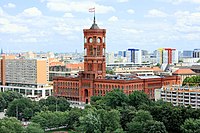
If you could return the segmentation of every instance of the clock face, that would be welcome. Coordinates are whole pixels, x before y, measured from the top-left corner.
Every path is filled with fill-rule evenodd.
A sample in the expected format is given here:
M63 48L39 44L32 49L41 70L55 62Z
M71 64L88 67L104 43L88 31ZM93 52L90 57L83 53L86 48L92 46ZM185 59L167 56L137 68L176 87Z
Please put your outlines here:
M91 39L90 37L89 42L92 43L93 41L92 37Z
M100 38L98 38L97 41L97 43L100 43Z

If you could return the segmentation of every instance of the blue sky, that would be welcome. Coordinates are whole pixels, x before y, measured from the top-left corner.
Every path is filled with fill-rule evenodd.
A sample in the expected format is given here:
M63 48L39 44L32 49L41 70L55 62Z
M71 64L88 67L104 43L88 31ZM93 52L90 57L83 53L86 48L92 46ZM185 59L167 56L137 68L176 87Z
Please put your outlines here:
M182 50L200 48L200 0L0 0L0 48L3 48L5 52L16 52L33 51L37 52L42 51L65 52L69 52L77 50L82 53L83 49L83 28L89 28L92 24L93 14L88 12L88 9L95 6L97 23L99 27L107 29L107 51L115 51L124 50L128 48L137 48L152 51L158 48L167 47L177 48L178 50Z

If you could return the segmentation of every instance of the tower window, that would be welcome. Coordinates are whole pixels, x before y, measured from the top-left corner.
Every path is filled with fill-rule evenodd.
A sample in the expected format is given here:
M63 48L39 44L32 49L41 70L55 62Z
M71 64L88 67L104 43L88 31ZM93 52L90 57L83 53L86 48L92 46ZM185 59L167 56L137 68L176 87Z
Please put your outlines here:
M102 64L98 64L98 71L102 71Z
M99 36L97 39L97 43L101 43L101 38Z
M89 51L90 55L93 55L93 46L91 44L89 47Z
M100 46L97 46L97 56L101 55L100 54Z
M88 64L88 71L92 71L92 64L90 64L92 63Z

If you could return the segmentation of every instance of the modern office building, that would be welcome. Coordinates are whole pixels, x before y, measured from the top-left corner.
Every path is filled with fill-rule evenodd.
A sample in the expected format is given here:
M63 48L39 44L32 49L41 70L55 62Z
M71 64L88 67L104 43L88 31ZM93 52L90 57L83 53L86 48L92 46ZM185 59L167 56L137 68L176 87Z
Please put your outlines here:
M160 89L156 89L155 92L155 100L159 100L162 99L164 101L172 103L175 106L181 105L186 106L191 106L193 108L200 108L200 87L178 86L175 86L171 87L163 87Z
M193 58L193 51L191 50L184 50L182 54L182 58Z
M83 29L84 35L84 49L85 53L84 60L84 71L80 71L78 77L70 78L62 77L58 77L54 78L53 83L53 91L55 96L64 97L71 101L75 101L78 103L90 103L91 96L103 96L107 93L115 89L121 89L124 93L129 94L136 90L145 92L151 99L154 99L154 90L160 88L164 85L174 85L180 83L180 78L177 76L166 76L168 77L160 76L136 76L138 77L128 76L122 77L118 75L106 76L106 63L105 54L106 44L105 40L106 36L106 29L100 29L97 25L94 18L94 22L90 29Z
M142 54L141 50L137 49L135 49L131 48L127 50L127 58L128 62L139 63L140 65L141 62Z
M48 86L49 73L48 62L46 59L21 59L9 58L5 55L3 55L0 60L0 64L1 68L0 75L1 78L0 83L0 91L8 91L6 90L12 91L16 91L28 97L37 98L44 98L47 96L51 95L52 90L52 86Z
M178 51L177 53L176 49L168 48L161 48L157 50L157 56L156 54L157 58L157 63L162 64L171 64L178 63Z
M200 49L194 49L193 54L193 58L200 58Z

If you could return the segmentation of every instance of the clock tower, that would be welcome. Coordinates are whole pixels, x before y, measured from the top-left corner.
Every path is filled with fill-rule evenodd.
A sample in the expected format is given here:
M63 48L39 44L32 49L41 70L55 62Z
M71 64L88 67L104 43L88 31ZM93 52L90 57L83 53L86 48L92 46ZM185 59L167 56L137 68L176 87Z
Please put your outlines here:
M100 29L96 23L95 21L95 17L94 15L94 20L92 26L91 25L90 29L85 29L83 30L84 36L84 71L83 71L79 73L80 79L79 83L80 88L81 88L79 93L81 94L81 101L87 103L85 104L90 103L90 97L94 95L94 88L95 90L94 81L96 79L101 79L105 78L106 72L106 64L105 53L106 45L105 41L106 35L106 29Z
M94 16L94 21L90 29L85 29L83 30L84 34L84 73L87 74L86 78L94 78L101 79L105 77L106 73L106 68L105 53L106 45L105 41L106 33L106 29L100 29L96 23L95 21L95 17Z

